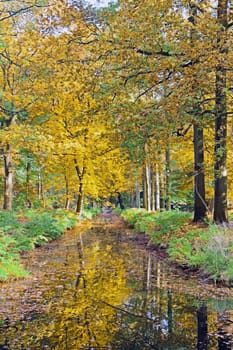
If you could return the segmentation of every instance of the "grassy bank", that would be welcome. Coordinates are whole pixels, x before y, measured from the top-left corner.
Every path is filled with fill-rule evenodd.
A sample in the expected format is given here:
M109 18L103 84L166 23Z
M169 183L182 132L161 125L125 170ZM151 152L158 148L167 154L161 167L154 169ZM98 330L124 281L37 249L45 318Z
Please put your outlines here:
M10 211L0 211L0 280L5 280L14 277L21 277L25 276L29 273L24 270L20 262L20 255L22 252L29 251L61 236L65 229L72 227L77 220L76 214L58 209L57 210L45 211L26 210L18 213Z
M170 257L170 259L181 265L186 265L195 267L210 275L215 280L223 280L229 283L233 282L233 229L221 227L207 223L204 225L194 225L191 220L191 214L186 212L173 211L154 213L148 213L142 209L128 209L121 213L125 220L133 226L137 232L145 232L150 236L152 242L162 247L165 247Z

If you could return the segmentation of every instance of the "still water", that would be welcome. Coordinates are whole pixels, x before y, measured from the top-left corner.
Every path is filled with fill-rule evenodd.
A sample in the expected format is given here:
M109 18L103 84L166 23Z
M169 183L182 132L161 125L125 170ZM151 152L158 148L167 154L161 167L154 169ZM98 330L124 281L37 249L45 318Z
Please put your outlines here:
M0 295L0 349L16 350L55 349L59 350L100 349L142 350L151 349L163 350L208 349L229 350L232 345L233 321L233 293L231 289L216 288L210 284L196 281L192 276L184 277L177 269L143 248L135 240L133 231L105 224L100 224L88 229L80 228L66 233L62 238L24 258L26 267L31 271L31 275L23 281L2 284Z

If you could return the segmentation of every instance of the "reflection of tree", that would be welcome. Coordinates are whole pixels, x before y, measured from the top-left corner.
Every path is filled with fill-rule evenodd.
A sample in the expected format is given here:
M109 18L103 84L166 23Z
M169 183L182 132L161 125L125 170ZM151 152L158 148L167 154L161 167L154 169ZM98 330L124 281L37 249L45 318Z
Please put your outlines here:
M56 344L59 338L59 349L66 349L65 344L69 343L68 349L80 349L84 347L90 348L94 346L103 347L108 343L114 333L116 326L115 318L116 314L115 310L107 305L108 303L115 306L120 305L127 292L125 286L124 267L121 259L114 257L110 246L106 252L100 251L97 246L92 252L85 250L85 257L88 255L88 259L85 258L85 267L81 263L79 274L77 278L75 298L71 298L73 294L71 290L64 294L60 302L62 306L58 311L58 318L49 327L49 332L51 332L51 344ZM79 282L82 278L83 284ZM64 328L68 331L63 332ZM52 335L58 333L55 337Z
M133 277L134 284L134 289L141 293L135 293L124 306L123 310L119 310L119 315L118 320L119 326L119 330L115 335L112 341L113 348L128 350L132 349L136 350L149 349L173 348L175 343L177 347L186 348L195 348L196 333L193 330L196 324L195 319L195 309L191 304L191 300L184 294L176 294L165 288L164 269L164 265L162 261L157 261L150 253L142 256L140 262L138 256L137 263L137 268Z
M170 290L168 290L167 295L168 299L167 304L167 309L168 325L168 331L169 335L172 335L173 328L172 313L173 315L172 304L172 294Z
M200 350L207 350L208 344L208 328L207 311L207 307L203 302L197 310L197 332L198 336L197 343L197 349Z
M232 341L232 332L233 328L232 325L232 321L230 321L230 313L226 311L222 313L220 313L218 315L218 350L231 350L233 342Z
M128 297L128 288L126 288L125 271L123 260L114 254L111 246L107 246L105 251L101 250L98 245L93 248L85 248L84 251L79 243L78 246L78 259L72 259L73 266L70 261L63 272L68 274L65 284L56 289L56 285L44 294L45 300L51 300L51 304L45 314L39 316L40 320L32 319L31 322L25 322L22 329L18 329L20 336L16 336L16 332L13 328L9 329L9 339L11 339L11 347L15 350L23 348L40 349L49 349L70 350L98 348L104 348L109 342L117 328L116 316L117 312L117 307L122 304L123 300ZM74 278L77 271L77 261L78 263L78 271L76 281ZM50 281L51 287L54 281Z
M163 349L179 348L192 349L207 349L207 308L203 302L197 310L195 306L193 297L186 293L187 281L182 281L182 286L179 280L171 274L167 274L163 261L158 261L154 258L152 253L140 252L133 254L123 235L121 241L117 241L114 230L114 245L110 232L103 237L102 227L97 233L98 243L91 244L86 234L77 241L77 237L72 240L71 234L67 240L67 254L64 253L64 247L56 251L46 273L47 280L41 280L41 284L45 285L41 298L45 308L43 312L37 312L36 299L36 287L34 293L29 295L31 312L18 323L11 319L4 325L0 323L0 349L20 350L25 349L77 350L106 348L130 350ZM216 319L217 311L212 312L213 307L208 300L208 313L209 349L229 350L232 332L230 320L232 315L218 309L220 326L217 332ZM125 270L128 271L128 283L133 289L133 294L128 293L130 288L126 288ZM90 235L96 240L95 233L90 231ZM103 240L105 248L101 250ZM35 294L35 299L30 298ZM226 306L224 302L224 311Z

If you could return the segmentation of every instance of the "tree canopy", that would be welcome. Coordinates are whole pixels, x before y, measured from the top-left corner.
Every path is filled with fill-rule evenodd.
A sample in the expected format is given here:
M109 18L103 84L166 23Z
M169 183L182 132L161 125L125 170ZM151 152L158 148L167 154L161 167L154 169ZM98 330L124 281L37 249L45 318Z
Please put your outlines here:
M230 0L195 0L121 1L102 9L95 9L84 1L12 1L1 1L0 8L0 79L1 85L0 104L2 181L1 186L3 209L10 209L18 203L29 206L58 204L81 212L82 205L103 201L125 192L129 205L138 206L143 205L149 210L169 209L173 207L194 208L194 221L204 220L214 200L214 222L227 222L227 209L231 204L233 195L231 165L232 109L232 4Z

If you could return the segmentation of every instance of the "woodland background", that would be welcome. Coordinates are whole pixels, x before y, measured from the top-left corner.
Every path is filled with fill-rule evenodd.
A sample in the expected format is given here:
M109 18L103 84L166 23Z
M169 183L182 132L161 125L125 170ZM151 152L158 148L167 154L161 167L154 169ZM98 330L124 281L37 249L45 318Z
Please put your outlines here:
M228 211L233 200L232 161L232 91L233 3L229 0L210 1L206 0L143 0L125 0L97 10L89 6L85 1L59 0L37 0L15 1L0 1L0 130L1 178L0 183L1 205L4 210L10 210L21 206L36 207L60 207L71 208L80 214L83 206L102 206L110 203L121 206L144 207L149 211L176 208L194 210L194 221L203 221L213 208L213 220L217 223L228 222Z

